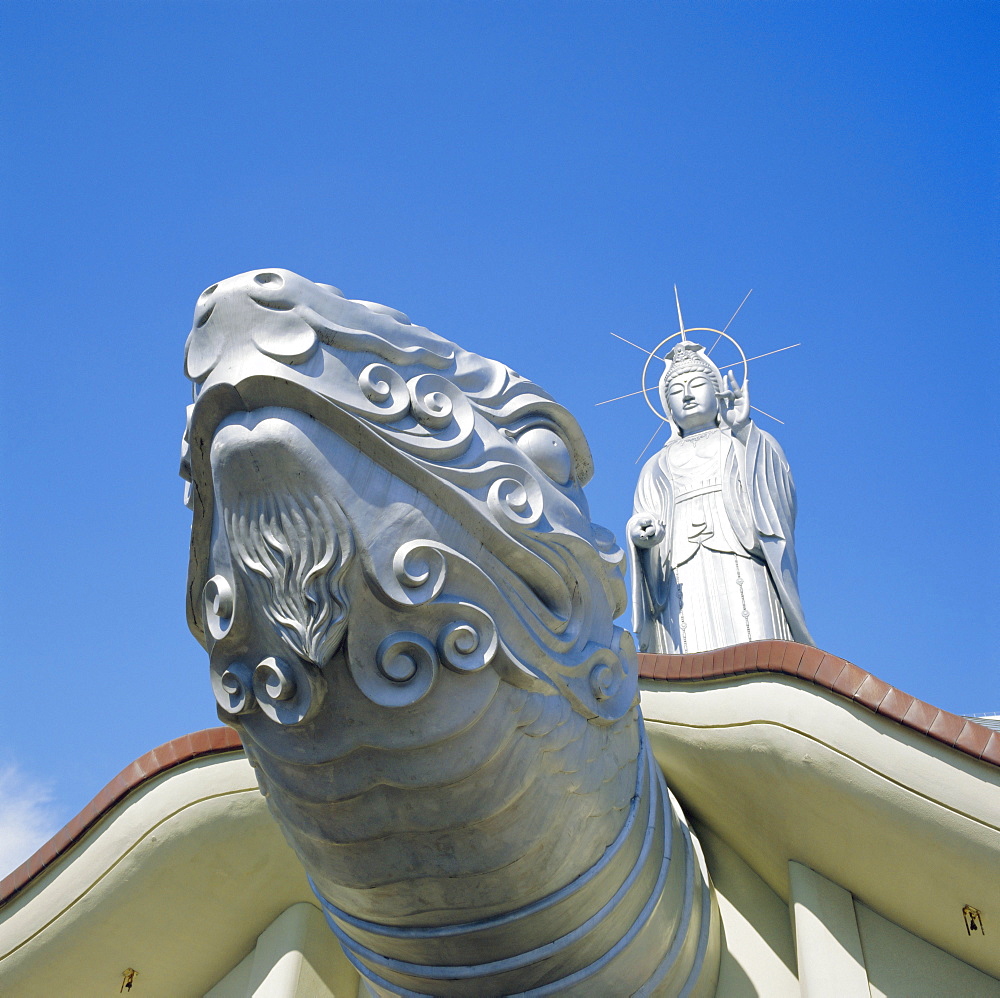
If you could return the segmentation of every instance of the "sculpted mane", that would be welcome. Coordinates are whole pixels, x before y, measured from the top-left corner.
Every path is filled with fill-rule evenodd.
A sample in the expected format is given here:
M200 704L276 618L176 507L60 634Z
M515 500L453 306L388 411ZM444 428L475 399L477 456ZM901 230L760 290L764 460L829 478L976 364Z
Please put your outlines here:
M710 891L686 825L671 801L645 743L639 715L636 654L632 636L613 623L626 604L621 552L611 533L591 522L583 488L593 472L590 451L576 421L542 389L502 364L463 350L385 306L345 299L336 289L277 270L250 272L212 286L199 297L186 352L186 371L195 384L182 461L193 515L188 621L207 651L220 718L238 729L272 813L305 866L331 927L375 995L609 994L610 982L632 981L630 993L667 994L712 978L717 940Z

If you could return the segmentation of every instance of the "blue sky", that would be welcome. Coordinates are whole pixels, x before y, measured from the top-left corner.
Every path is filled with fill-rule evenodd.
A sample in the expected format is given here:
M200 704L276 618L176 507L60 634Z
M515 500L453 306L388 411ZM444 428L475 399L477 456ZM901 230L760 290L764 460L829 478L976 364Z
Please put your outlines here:
M676 328L672 284L678 284L688 325L722 327L751 287L754 291L731 328L750 356L800 341L802 346L751 365L751 401L785 422L761 421L785 447L798 485L800 584L807 619L819 644L915 695L958 713L1000 710L997 428L997 7L987 3L621 3L617 2L79 3L9 0L0 9L3 44L3 466L0 793L28 843L71 818L123 765L162 741L216 722L204 653L187 631L183 613L189 519L176 470L188 388L180 367L194 299L207 284L252 268L281 266L406 311L417 322L533 377L576 413L590 439L598 469L589 493L594 518L622 535L638 470L634 462L656 423L638 398L595 408L595 402L636 390L643 356L610 336L611 331L650 347Z

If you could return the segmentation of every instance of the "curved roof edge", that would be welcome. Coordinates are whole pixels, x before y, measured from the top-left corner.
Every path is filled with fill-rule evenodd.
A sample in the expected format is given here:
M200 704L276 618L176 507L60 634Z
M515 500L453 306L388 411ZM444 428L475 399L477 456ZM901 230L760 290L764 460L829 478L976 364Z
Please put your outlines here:
M814 647L786 641L757 641L701 653L676 655L640 653L639 674L642 679L668 683L705 682L753 673L782 674L810 682L987 764L1000 767L1000 733L968 719L935 707L893 687L858 666ZM202 756L243 750L237 732L227 727L217 727L182 736L155 748L122 770L88 805L28 859L0 881L0 908L82 837L87 830L133 790L166 771Z
M644 679L671 683L706 682L751 673L773 673L795 677L815 684L976 759L1000 768L1000 733L967 718L942 710L890 686L856 665L814 647L788 641L764 640L693 654L639 654L639 676Z
M85 832L127 795L143 784L165 772L199 757L242 750L242 744L237 733L229 727L215 727L176 738L148 752L125 768L112 780L66 825L44 844L28 859L0 881L0 907L6 904L32 880L81 838Z

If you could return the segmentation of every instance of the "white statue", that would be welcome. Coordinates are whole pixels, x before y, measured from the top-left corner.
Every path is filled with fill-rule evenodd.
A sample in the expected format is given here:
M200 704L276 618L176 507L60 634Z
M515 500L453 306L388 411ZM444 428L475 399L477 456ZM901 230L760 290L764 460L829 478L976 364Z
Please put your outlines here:
M749 418L748 381L739 388L731 371L725 379L701 346L684 337L670 352L659 386L660 401L674 432L664 446L643 467L635 493L634 513L628 524L631 560L633 625L641 652L692 653L763 639L782 639L814 644L804 621L798 590L793 531L796 513L795 488L787 460L779 444Z
M486 996L713 995L719 962L718 911L698 848L651 755L638 707L638 666L632 636L613 622L627 604L622 552L611 533L591 522L583 488L593 472L589 448L576 420L540 388L499 363L466 351L388 307L354 299L285 270L252 271L213 285L198 298L185 367L196 386L182 463L193 514L188 610L191 627L205 646L221 719L238 730L272 813L304 865L331 928L374 995Z

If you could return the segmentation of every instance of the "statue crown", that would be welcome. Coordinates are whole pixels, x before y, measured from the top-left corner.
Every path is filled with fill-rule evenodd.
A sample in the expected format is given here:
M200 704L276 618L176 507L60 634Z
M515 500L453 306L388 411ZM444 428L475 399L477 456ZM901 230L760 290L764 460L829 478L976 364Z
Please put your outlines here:
M713 362L704 353L704 347L692 341L685 340L675 345L667 356L669 362L661 379L661 391L665 392L667 387L673 379L681 375L697 371L704 372L712 381L716 391L722 391L722 381L720 372Z

